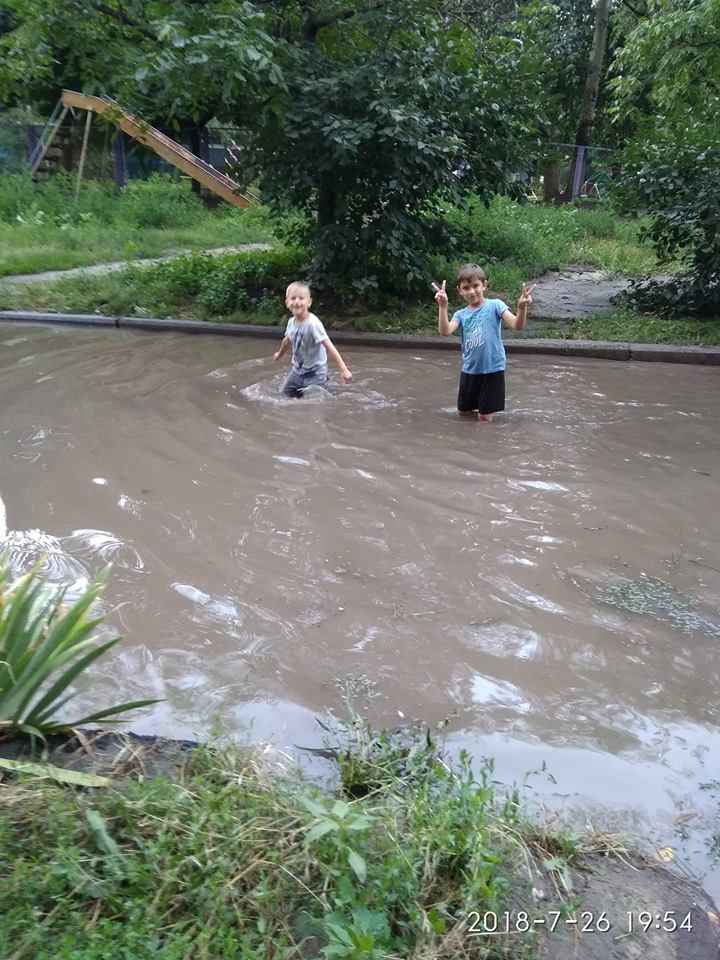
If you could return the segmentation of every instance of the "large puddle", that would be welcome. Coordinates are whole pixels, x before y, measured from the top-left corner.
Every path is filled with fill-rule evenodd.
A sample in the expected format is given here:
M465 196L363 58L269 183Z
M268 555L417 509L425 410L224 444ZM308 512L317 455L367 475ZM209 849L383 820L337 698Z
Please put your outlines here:
M490 426L456 421L453 416L459 357L452 353L344 350L355 377L352 385L300 401L283 400L276 393L284 371L270 362L273 344L239 339L6 326L0 328L0 489L12 557L20 569L45 552L51 578L79 588L110 559L115 564L106 598L110 627L126 636L85 696L87 706L153 695L166 700L133 723L133 730L199 738L222 726L285 746L319 746L325 736L314 718L343 712L343 696L355 689L357 707L375 724L394 725L418 719L433 726L447 717L449 742L496 758L499 779L517 779L546 763L556 782L533 778L538 797L567 812L580 809L591 824L651 835L676 848L684 863L708 873L707 889L720 893L709 850L720 798L712 783L720 774L720 513L718 509L720 369L513 356L508 373L509 411Z

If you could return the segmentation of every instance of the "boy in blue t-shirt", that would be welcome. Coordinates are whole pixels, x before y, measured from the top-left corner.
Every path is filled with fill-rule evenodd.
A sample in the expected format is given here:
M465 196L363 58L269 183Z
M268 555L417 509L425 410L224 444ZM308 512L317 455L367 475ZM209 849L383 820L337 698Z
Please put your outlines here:
M465 264L458 272L457 287L467 306L458 311L448 321L448 296L444 279L441 287L432 283L439 309L438 330L441 335L449 335L460 329L462 357L462 368L458 398L458 413L460 417L491 421L493 413L505 410L505 352L502 340L501 321L516 330L524 329L527 318L527 307L532 301L531 293L535 285L528 289L525 283L517 305L517 315L513 314L502 300L485 298L487 282L483 269L475 264Z

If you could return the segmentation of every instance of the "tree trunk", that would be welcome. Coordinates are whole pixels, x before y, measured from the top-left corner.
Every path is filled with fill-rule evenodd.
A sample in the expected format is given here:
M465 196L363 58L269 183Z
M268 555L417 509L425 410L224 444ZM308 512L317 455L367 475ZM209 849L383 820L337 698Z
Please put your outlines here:
M543 202L548 203L553 203L557 198L560 192L559 173L559 164L557 160L548 160L545 166L543 178Z
M335 223L336 219L336 193L334 181L332 174L325 172L320 177L317 206L318 222L319 227L329 226Z
M585 84L578 128L576 136L576 147L589 145L594 119L596 104L600 87L602 68L606 50L610 15L610 0L597 0L593 38L587 76ZM568 183L562 199L566 201L573 199L573 186L575 178L578 153L577 148L571 165Z
M188 130L189 135L190 152L204 160L202 154L202 150L201 129L198 127L192 127ZM191 190L200 197L202 195L201 184L193 178L191 178Z

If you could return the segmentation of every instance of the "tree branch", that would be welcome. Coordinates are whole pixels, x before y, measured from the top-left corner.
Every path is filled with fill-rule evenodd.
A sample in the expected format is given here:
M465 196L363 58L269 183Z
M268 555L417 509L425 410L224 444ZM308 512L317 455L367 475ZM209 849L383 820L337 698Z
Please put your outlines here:
M340 12L336 14L318 18L311 12L305 26L305 38L314 42L320 29L338 22L350 19L361 14L374 11L388 6L388 0L376 0L364 7L351 8Z
M99 13L102 13L124 25L131 27L144 35L157 41L157 37L153 30L146 24L136 19L122 9L114 9L103 3L99 3L96 8Z
M636 8L627 0L620 0L636 17L641 18L647 16L647 10L641 11Z

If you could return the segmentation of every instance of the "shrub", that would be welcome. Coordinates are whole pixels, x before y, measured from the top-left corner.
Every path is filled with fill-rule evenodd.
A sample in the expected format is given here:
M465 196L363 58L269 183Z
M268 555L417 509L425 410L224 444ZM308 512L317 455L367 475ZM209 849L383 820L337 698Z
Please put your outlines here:
M63 603L65 592L52 590L44 579L39 576L37 566L18 582L12 583L9 563L4 558L0 560L0 739L10 739L22 733L41 738L72 726L102 720L158 701L144 700L113 706L70 722L53 719L75 694L71 684L96 660L104 655L119 641L118 637L97 645L92 634L103 617L91 618L91 608L104 586L108 569L100 574L78 600L65 610Z
M648 280L634 286L628 297L641 309L655 311L664 316L692 315L713 316L720 312L720 195L717 185L720 174L720 143L715 124L705 125L689 119L653 140L628 147L627 163L620 186L620 197L626 206L639 205L647 210L650 221L645 233L654 244L661 261L681 263L680 273L669 280Z
M247 253L208 258L211 262L201 279L199 301L211 314L218 315L258 306L269 297L275 298L278 303L282 302L287 285L294 279L306 279L309 272L310 256L299 248L263 251L251 251Z

